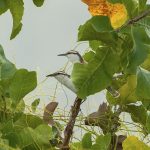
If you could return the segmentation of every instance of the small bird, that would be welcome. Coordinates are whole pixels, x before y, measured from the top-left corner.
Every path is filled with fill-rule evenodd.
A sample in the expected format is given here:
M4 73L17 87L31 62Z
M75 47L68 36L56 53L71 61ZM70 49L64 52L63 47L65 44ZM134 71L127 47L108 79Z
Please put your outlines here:
M69 75L62 71L58 71L58 72L53 73L46 76L47 77L54 77L56 79L62 84L75 93L77 92L77 91L73 83L72 82L70 75Z
M74 63L72 64L77 63L85 63L84 59L83 58L78 51L72 50L69 51L65 53L57 55L60 56L66 56L70 62ZM110 86L109 86L106 88L109 93L115 98L118 98L120 95L121 94Z
M70 62L74 63L72 64L77 63L84 63L84 59L82 57L78 52L74 50L71 50L66 53L60 54L57 56L66 56Z

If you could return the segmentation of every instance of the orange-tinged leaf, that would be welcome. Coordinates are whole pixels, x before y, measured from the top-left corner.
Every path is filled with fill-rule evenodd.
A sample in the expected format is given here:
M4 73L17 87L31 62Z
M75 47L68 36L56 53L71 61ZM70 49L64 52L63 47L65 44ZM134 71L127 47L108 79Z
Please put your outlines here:
M124 24L126 22L127 18L127 11L124 5L122 4L116 3L118 4L114 4L113 7L113 8L110 15L111 25L112 23L113 28L118 28Z
M89 6L88 9L91 14L91 15L95 16L98 15L107 16L109 17L113 28L117 28L121 26L126 22L127 18L127 11L124 5L119 3L113 4L112 4L108 2L106 1L108 0L81 0Z

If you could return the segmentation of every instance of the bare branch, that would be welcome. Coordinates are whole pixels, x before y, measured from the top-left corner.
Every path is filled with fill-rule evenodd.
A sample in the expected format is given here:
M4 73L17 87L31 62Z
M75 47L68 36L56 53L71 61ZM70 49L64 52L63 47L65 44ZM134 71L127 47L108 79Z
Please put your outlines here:
M70 149L69 146L70 139L73 133L73 129L75 124L76 118L80 110L80 106L82 101L82 99L81 99L77 97L76 96L76 100L75 98L74 104L71 108L71 113L68 124L67 125L64 132L64 136L63 143L61 149L62 150L68 150Z

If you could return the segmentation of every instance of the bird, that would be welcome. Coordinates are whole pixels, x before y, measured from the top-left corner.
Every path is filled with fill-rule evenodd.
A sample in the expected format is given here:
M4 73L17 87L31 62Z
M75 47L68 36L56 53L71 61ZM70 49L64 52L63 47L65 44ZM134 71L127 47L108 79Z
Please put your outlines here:
M56 72L48 75L45 77L53 77L62 84L73 92L76 93L77 91L71 79L70 75L69 75L63 71L58 71Z
M68 61L74 64L77 63L82 63L82 64L86 63L83 58L78 51L72 50L69 51L65 53L57 55L60 56L66 56L68 59ZM110 86L109 86L106 88L109 93L115 98L118 98L120 95L120 93L112 87Z
M70 62L74 64L75 63L84 63L85 62L81 55L79 54L80 53L74 50L71 50L65 53L57 55L60 56L66 56Z

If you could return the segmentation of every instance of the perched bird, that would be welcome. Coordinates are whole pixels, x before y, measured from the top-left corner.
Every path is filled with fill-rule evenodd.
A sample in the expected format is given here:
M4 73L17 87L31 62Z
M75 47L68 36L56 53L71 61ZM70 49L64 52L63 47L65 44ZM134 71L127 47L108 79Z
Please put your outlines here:
M47 77L54 77L56 79L62 84L75 93L77 92L76 88L75 87L71 80L70 75L69 75L62 71L58 71L58 72L53 73L46 76Z
M66 56L70 62L74 63L72 64L77 63L84 63L84 59L82 57L78 52L74 50L71 50L66 53L60 54L57 56Z
M57 55L60 56L66 56L70 62L74 63L72 64L77 63L85 63L84 59L82 57L79 52L78 52L74 50L71 50L65 53ZM114 87L109 86L106 88L109 93L114 97L116 98L120 96L120 93L113 88Z

